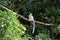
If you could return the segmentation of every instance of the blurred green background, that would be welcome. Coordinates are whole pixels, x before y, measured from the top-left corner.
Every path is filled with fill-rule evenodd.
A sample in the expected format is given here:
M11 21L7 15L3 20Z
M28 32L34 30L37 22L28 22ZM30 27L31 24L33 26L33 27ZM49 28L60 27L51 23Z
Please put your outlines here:
M10 9L12 11L7 11L0 6L0 33L1 37L0 35L0 40L60 40L60 0L0 0L0 4ZM35 20L47 23L58 24L55 26L56 25L52 26L48 26L44 25L36 24L36 27L34 36L33 38L33 34L32 36L29 31L30 31L29 28L30 28L29 23L30 22L28 22L13 14L13 11L16 12L21 15L27 18L28 18L29 13L33 13L34 18Z

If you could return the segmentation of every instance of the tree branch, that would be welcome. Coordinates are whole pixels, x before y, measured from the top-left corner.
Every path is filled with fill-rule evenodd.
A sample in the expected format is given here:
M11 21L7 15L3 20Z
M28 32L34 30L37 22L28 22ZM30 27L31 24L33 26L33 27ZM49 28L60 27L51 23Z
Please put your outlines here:
M41 24L49 26L52 26L56 24L53 24L45 23L43 22L35 21L35 23ZM16 13L16 15L25 20L29 22L33 22L23 16L19 14ZM8 11L10 10L11 12L11 10L1 5L2 7L3 8Z

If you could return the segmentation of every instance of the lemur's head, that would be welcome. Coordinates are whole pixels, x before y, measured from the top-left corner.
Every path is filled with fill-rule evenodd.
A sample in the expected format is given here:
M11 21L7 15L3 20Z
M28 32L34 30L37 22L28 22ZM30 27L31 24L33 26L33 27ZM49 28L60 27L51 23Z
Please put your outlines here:
M32 15L32 13L29 14Z

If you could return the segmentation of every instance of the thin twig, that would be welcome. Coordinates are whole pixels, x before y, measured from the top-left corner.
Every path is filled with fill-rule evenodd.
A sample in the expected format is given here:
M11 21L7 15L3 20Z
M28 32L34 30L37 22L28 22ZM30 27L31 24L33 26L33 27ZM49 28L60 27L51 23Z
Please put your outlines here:
M35 21L35 23L41 24L49 26L52 26L56 24L53 24L45 23L43 22ZM21 15L16 13L16 15L25 20L29 22L32 22L30 20ZM11 10L3 6L1 7L8 11Z

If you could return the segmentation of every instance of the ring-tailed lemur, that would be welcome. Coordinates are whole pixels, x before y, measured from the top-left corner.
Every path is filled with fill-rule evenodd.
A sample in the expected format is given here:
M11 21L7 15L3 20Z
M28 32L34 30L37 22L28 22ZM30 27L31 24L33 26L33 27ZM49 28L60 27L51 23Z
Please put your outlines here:
M31 12L29 15L29 20L32 21L33 28L32 33L33 34L34 34L35 28L35 23L34 18Z

